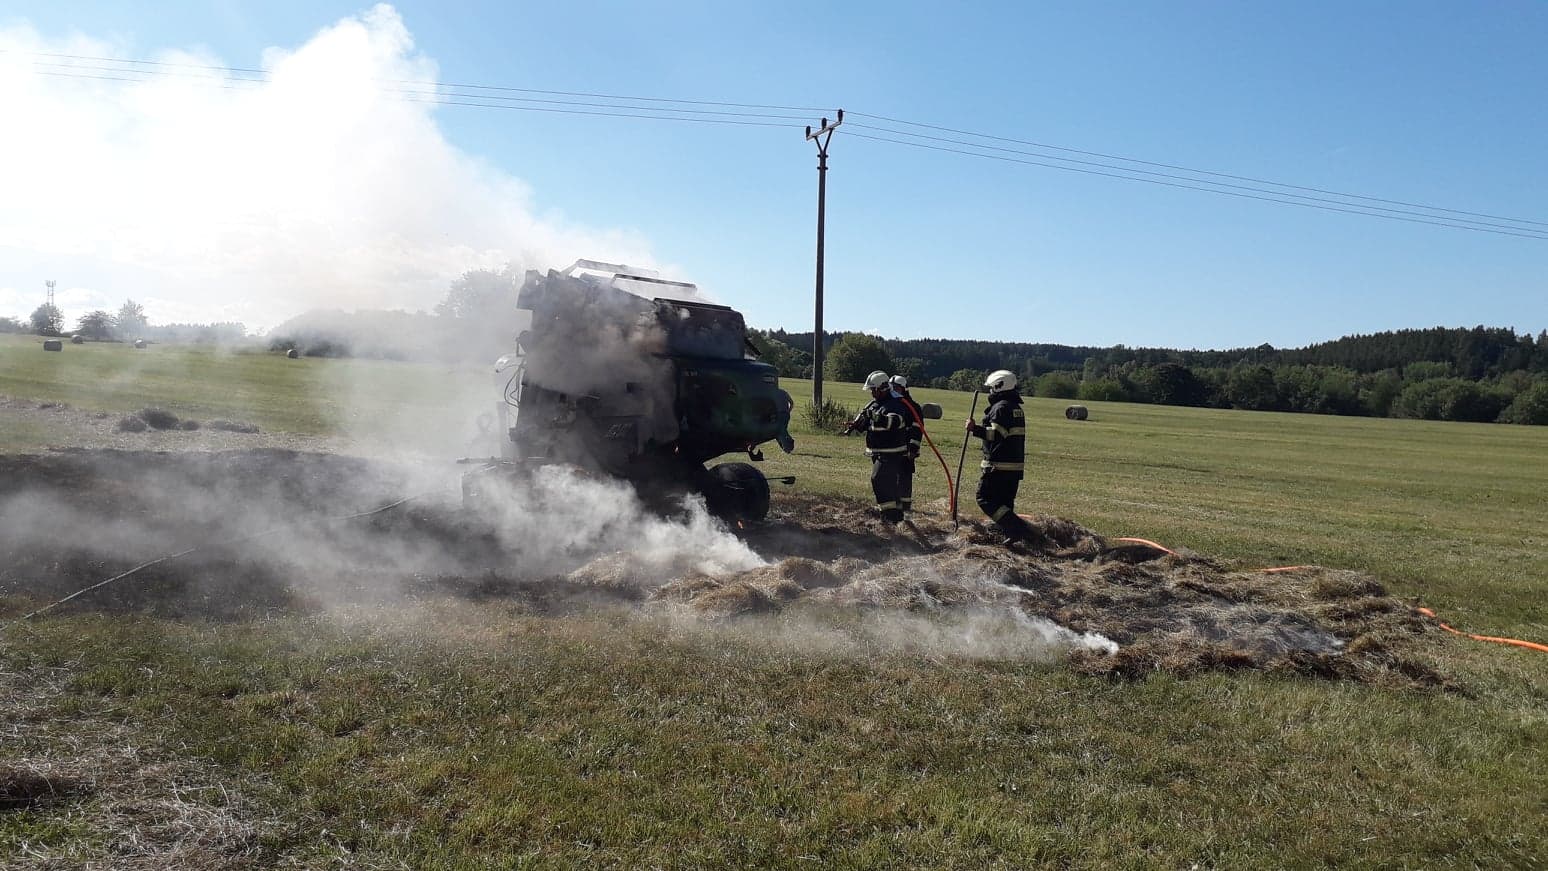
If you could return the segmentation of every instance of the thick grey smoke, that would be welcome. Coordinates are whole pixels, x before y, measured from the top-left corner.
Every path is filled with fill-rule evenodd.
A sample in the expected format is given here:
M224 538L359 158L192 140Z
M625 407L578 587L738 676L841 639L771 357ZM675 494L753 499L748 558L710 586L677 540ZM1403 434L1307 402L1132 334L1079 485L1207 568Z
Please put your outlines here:
M436 62L420 53L397 10L380 5L325 27L301 46L270 48L261 59L221 57L177 47L159 51L89 36L51 37L20 24L0 28L0 172L5 207L0 214L0 314L24 315L39 303L43 279L57 278L67 321L94 307L113 310L128 296L142 302L155 322L240 321L260 329L312 308L430 310L453 279L471 269L499 269L510 263L547 267L587 257L653 266L648 245L633 228L580 228L540 214L552 211L526 183L448 141L431 103L405 101L390 82L435 82ZM162 63L263 68L265 80L252 83L205 69L158 67L185 72L126 83L83 76L121 75L77 68L87 62L42 57L38 53L150 59Z

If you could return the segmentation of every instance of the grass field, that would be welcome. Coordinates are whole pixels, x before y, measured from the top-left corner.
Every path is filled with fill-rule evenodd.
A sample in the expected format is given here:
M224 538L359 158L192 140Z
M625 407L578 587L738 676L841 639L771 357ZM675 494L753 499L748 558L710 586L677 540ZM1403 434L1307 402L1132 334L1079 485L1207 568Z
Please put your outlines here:
M1242 672L1124 681L1080 676L1059 665L892 656L856 661L763 646L732 631L693 633L615 614L544 617L512 606L443 603L397 612L277 617L233 625L85 615L50 618L0 636L0 769L76 747L82 734L129 747L144 767L196 759L200 776L230 792L214 804L259 824L234 838L228 865L449 868L572 867L1274 867L1531 868L1548 866L1548 655L1433 633L1418 654L1464 690L1423 692ZM1020 509L1066 516L1108 535L1137 535L1252 566L1315 563L1361 569L1467 630L1548 641L1548 429L1094 404L1089 422L1064 421L1061 401L1031 399L1029 459ZM443 398L487 385L485 372L367 361L298 361L177 348L74 347L46 356L29 340L0 336L0 396L118 412L155 404L183 413L251 419L271 428L322 434L360 421L361 406L386 416L434 415ZM38 855L71 864L102 853L123 829L114 797L97 794L79 803L0 812L0 867L35 867ZM865 497L867 468L858 441L796 427L796 454L769 453L770 474L797 474L799 491ZM931 432L954 468L970 395L918 390L948 410ZM48 444L48 432L14 432L0 422L0 442L13 452ZM944 475L924 462L915 499L945 495ZM828 397L859 403L858 386L827 384ZM343 382L365 398L345 408L330 391ZM962 511L973 517L971 470ZM20 603L0 601L0 617L14 616Z

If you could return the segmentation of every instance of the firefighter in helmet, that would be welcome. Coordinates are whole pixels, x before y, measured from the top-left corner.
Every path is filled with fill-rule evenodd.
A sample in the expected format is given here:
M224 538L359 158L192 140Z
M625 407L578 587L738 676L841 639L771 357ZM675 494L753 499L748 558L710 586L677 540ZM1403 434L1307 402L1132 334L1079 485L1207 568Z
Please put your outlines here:
M1006 535L1006 544L1036 539L1035 531L1015 512L1014 501L1024 472L1025 450L1025 420L1015 374L1007 370L997 370L988 376L983 387L988 393L988 406L980 423L970 419L966 421L966 432L983 440L982 473L975 498L979 507Z
M912 501L913 479L916 472L916 462L921 450L921 439L923 435L924 420L921 406L909 395L907 378L900 374L895 374L889 379L893 395L900 399L909 413L908 422L915 426L908 445L904 473L900 479L900 492L899 499L901 510L906 514L911 513L913 509Z
M876 502L884 520L896 523L904 519L900 498L907 467L909 444L919 442L918 429L907 406L894 394L886 373L877 370L867 377L864 388L873 398L844 429L844 435L859 430L865 431L866 451L872 460L871 482Z

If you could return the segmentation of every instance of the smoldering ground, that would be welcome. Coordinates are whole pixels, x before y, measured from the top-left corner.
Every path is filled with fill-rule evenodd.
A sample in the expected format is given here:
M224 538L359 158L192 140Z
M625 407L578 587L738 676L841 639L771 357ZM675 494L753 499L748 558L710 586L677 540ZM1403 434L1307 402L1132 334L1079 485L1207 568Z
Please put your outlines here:
M198 548L71 601L59 610L145 613L174 619L239 620L275 613L407 614L459 601L554 617L603 609L718 643L761 645L804 656L897 656L1067 662L1080 671L1134 677L1154 672L1255 669L1409 686L1443 686L1447 681L1404 653L1429 626L1415 611L1360 573L1318 568L1271 574L1239 570L1194 553L1165 554L1143 546L1118 545L1065 520L1037 518L1046 542L1029 552L1008 551L991 530L971 522L956 531L944 517L925 512L912 531L893 530L857 502L781 493L767 522L729 530L693 499L662 495L648 508L628 485L554 466L521 477L482 510L463 509L449 466L427 468L324 454L252 450L209 453L74 451L0 458L0 587L10 619L157 557Z

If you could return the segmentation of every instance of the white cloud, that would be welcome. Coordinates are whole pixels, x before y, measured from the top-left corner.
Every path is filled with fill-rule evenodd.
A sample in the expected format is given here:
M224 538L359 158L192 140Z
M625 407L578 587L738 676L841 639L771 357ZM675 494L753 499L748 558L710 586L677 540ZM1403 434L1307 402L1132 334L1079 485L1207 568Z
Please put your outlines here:
M648 245L634 232L562 226L534 215L531 191L522 181L447 142L428 103L406 101L385 82L436 79L435 62L414 52L412 37L394 8L383 5L325 28L298 49L268 49L261 60L268 80L254 85L184 67L151 67L170 73L131 83L84 77L121 74L77 68L64 77L56 64L91 63L37 57L40 52L105 57L135 57L128 48L83 36L51 40L24 26L0 29L0 200L0 314L26 314L42 300L44 278L59 279L61 307L72 318L91 306L113 309L127 296L142 301L154 321L231 320L267 326L310 307L429 309L460 272L512 262L546 268L589 257L652 265ZM167 64L251 67L252 63L172 49L152 57Z

